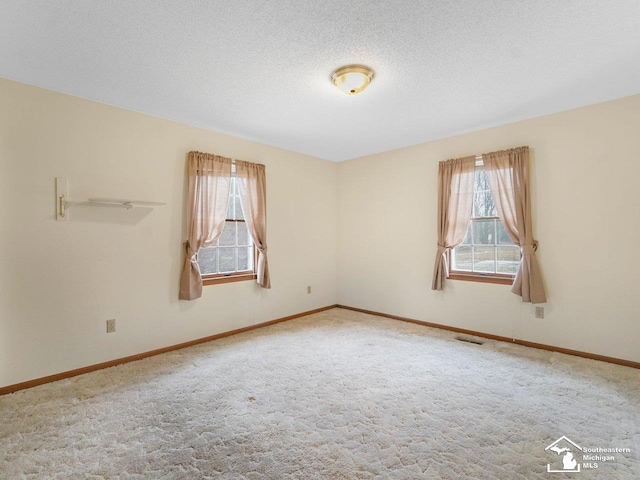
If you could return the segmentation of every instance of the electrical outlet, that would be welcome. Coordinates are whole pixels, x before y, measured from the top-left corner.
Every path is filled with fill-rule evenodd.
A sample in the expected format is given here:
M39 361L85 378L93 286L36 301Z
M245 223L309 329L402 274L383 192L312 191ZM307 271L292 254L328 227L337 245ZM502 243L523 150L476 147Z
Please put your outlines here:
M115 319L111 319L106 321L106 333L114 333L116 330L116 321Z
M312 287L311 286L307 286L307 294L311 294L312 290Z
M535 318L540 319L544 319L544 307L535 307Z

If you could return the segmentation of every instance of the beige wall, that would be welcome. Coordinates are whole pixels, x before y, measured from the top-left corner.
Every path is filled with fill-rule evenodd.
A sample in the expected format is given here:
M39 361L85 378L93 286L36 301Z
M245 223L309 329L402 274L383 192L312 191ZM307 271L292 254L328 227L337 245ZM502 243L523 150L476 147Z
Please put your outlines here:
M174 344L336 303L526 340L639 361L640 309L637 299L640 282L640 256L635 242L640 238L640 197L637 186L640 175L640 95L338 164L108 106L0 79L0 387ZM535 320L532 305L523 304L506 286L449 281L443 293L430 291L436 239L436 180L438 160L527 144L532 148L534 229L540 242L539 257L548 291L545 320ZM245 282L205 287L203 298L194 302L177 301L184 235L185 153L194 149L267 164L270 264L274 289L267 291ZM68 223L54 221L54 177L69 177L71 199L105 196L157 200L168 204L155 209L119 210L73 207ZM117 318L117 333L105 334L105 319ZM313 286L313 294L306 295L306 284Z
M640 95L349 161L339 164L339 238L338 271L340 304L509 337L632 360L640 362L640 248ZM441 293L430 289L436 246L436 213L437 163L442 160L528 144L532 149L532 174L534 233L540 242L539 257L548 293L544 320L535 319L533 306L520 302L508 286L450 281Z
M336 303L337 199L337 167L334 163L5 80L0 81L0 387L11 384L154 349ZM179 274L183 259L185 176L186 152L194 149L266 164L268 188L268 243L273 288L267 292L250 281L205 287L202 299L192 302L177 301ZM69 222L55 221L54 177L69 177L71 200L81 200L93 196L145 199L166 202L166 207L127 210L72 207ZM117 318L117 333L105 334L105 319ZM306 285L314 287L310 296L306 292Z

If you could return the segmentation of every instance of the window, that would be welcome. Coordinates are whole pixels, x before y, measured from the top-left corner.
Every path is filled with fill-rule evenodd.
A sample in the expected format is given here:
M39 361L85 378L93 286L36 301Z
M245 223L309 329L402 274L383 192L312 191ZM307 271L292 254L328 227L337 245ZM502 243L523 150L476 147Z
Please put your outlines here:
M198 264L201 272L204 285L254 279L256 278L254 270L254 245L244 218L239 192L236 183L236 177L232 176L231 180L230 195L225 224L222 232L215 245L199 249L198 255Z
M481 159L476 164L474 179L474 192L472 216L463 242L453 249L451 255L451 268L449 278L467 280L491 281L497 283L512 283L514 277L518 270L520 262L520 248L514 244L498 216Z
M271 288L267 252L266 223L266 165L233 159L203 152L191 151L188 155L188 212L187 239L184 243L185 255L178 298L182 300L194 300L201 297L203 284L225 283L231 281L255 279L258 285L266 289Z

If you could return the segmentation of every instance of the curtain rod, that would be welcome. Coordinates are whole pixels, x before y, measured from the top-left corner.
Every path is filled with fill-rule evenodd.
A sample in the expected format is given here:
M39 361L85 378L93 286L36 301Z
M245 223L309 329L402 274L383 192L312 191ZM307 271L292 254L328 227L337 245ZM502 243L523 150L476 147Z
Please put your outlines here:
M466 158L473 157L471 156L475 157L476 161L477 162L482 161L483 154L484 155L494 154L506 152L510 152L523 149L529 149L529 147L525 145L525 146L514 147L509 149L500 150L492 152L467 156L444 160L439 162L440 163L452 160L460 160Z

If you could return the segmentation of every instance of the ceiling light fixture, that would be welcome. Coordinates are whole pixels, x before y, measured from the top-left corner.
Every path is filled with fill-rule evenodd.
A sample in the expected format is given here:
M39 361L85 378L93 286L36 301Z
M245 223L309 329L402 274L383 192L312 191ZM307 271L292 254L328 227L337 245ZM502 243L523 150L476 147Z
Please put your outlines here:
M367 88L374 76L374 72L368 67L360 65L349 65L340 68L333 72L331 76L331 79L335 86L347 95L354 95L361 92Z

